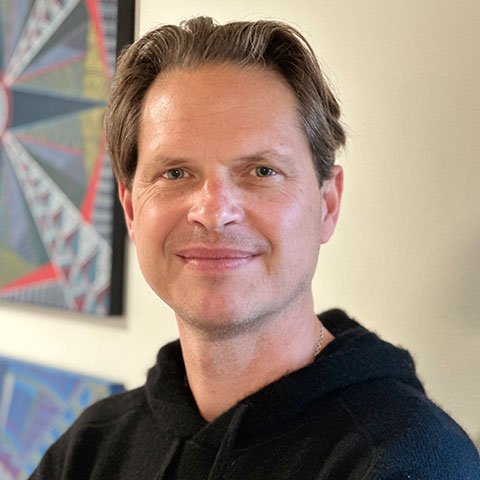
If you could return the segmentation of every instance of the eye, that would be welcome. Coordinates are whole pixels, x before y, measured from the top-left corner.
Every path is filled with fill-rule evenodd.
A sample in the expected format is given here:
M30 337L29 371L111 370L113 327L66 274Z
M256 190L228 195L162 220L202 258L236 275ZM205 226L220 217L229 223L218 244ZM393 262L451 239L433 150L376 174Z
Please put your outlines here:
M254 168L254 173L256 176L261 178L268 177L275 175L276 173L274 170L268 167L264 166L259 166Z
M170 180L176 180L184 178L186 174L184 170L180 168L174 168L165 172L162 176Z

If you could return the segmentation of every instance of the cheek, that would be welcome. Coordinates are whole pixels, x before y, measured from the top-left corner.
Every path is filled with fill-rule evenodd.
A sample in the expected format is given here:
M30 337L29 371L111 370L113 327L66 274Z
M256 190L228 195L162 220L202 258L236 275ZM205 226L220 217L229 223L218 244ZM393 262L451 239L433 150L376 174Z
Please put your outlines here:
M312 235L316 237L321 225L321 206L320 199L315 197L299 194L294 198L288 197L281 201L277 202L276 207L278 213L275 217L279 219L279 223L285 231L290 232L297 237L304 235L309 232L309 239Z
M321 221L321 209L319 204L313 201L305 201L301 198L288 196L279 196L273 201L265 201L257 204L256 208L252 211L257 224L261 230L263 235L268 239L272 247L272 252L273 256L289 255L293 254L292 250L300 251L306 248L311 248L320 243Z
M140 253L147 252L150 254L157 254L163 250L165 239L173 228L175 221L175 213L170 211L163 202L155 202L153 198L152 200L142 204L135 214L135 234L137 249Z

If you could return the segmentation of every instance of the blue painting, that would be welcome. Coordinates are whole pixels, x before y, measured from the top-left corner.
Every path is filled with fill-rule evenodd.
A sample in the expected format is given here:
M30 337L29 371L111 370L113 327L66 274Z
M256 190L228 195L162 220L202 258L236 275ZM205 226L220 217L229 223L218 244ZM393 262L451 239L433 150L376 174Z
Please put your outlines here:
M0 480L22 480L27 478L34 469L47 449L70 425L87 406L96 401L124 390L122 385L95 378L0 357Z

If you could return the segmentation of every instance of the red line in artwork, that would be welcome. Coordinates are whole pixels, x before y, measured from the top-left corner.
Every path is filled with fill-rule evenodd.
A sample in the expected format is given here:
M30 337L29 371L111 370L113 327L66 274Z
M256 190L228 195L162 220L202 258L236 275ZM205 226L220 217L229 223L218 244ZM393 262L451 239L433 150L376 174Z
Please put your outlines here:
M100 17L98 6L98 0L86 0L85 3L91 19L94 25L96 31L97 37L97 43L102 61L104 73L109 81L111 80L109 71L108 66L108 59L104 41L104 33L102 27L102 23Z
M28 134L22 133L17 133L16 138L21 141L28 143L37 144L37 145L53 149L73 156L82 157L84 152L82 150L71 147L54 142L43 139L38 138Z
M106 147L106 140L104 135L101 143L95 163L89 184L80 210L82 215L86 222L91 222L91 217L95 199L97 192L97 188L100 176L101 169Z
M0 132L0 144L2 143L2 139L3 135L10 125L13 114L13 110L12 107L13 103L11 91L7 88L5 86L3 82L3 72L0 71L0 88L2 88L4 93L6 97L7 103L4 114L6 114L6 118L3 119L3 126Z
M49 282L56 281L58 277L57 273L52 263L48 263L33 271L15 280L9 284L5 285L0 288L0 294L2 294L16 290L19 290L33 285L39 283L45 283Z
M76 56L36 70L22 75L14 81L13 85L17 85L22 83L36 78L42 76L70 65L75 63L79 63L85 59L86 55L83 53Z

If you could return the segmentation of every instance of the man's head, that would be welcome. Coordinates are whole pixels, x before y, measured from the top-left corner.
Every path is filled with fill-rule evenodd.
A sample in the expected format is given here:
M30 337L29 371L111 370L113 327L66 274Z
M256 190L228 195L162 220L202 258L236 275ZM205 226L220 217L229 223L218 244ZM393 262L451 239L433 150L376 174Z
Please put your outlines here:
M172 307L180 321L216 336L220 331L225 335L259 325L279 315L312 315L311 281L315 270L320 246L331 237L337 220L342 188L342 169L333 165L334 151L344 134L329 108L330 124L323 107L338 108L328 90L322 91L328 102L317 105L306 104L323 125L315 125L319 133L317 143L327 152L312 163L312 147L299 101L300 95L284 75L263 60L261 64L236 61L223 59L229 42L223 38L224 49L210 47L217 61L185 61L206 55L217 27L208 20L200 19L188 24L200 31L205 51L197 49L192 32L184 40L183 56L169 50L172 59L166 68L159 68L165 46L165 32L175 32L168 35L170 48L183 29L172 26L141 39L120 61L119 74L107 117L110 147L119 182L119 191L130 236L135 245L143 275L156 294ZM284 70L290 69L299 78L306 75L297 67L292 67L293 55L282 42L271 41L272 46L263 50L279 50ZM242 33L243 46L231 36L232 52L253 50L255 59L259 43L254 35ZM271 37L290 35L290 46L295 37L288 27L264 23L255 25L271 29ZM335 141L331 124L336 122L340 135ZM235 30L249 29L253 24L237 24ZM321 87L305 80L317 93ZM152 67L152 50L157 64ZM318 83L327 88L322 78ZM318 183L318 170L323 173Z
M194 69L204 65L229 63L240 67L255 66L272 70L281 75L289 85L294 93L303 127L307 136L316 173L320 184L327 178L334 163L336 150L345 143L345 134L339 120L340 112L338 104L321 70L310 46L298 31L286 24L272 21L240 22L218 25L210 18L200 17L184 22L179 26L167 25L151 31L123 52L119 59L110 102L105 117L108 144L114 171L118 180L130 188L136 171L140 120L144 98L148 90L157 77L175 69Z

